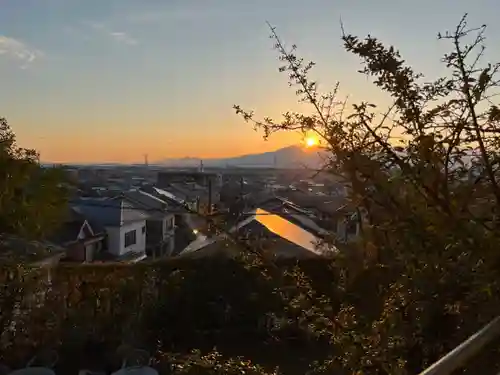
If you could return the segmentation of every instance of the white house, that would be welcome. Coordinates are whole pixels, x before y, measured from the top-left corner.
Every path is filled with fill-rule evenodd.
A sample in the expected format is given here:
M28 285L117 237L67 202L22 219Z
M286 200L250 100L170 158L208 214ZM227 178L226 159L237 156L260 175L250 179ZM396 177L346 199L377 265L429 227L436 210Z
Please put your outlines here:
M106 248L108 253L118 260L123 258L131 262L138 261L146 258L146 224L147 214L135 207L124 198L84 198L75 203L78 207L80 211L93 225L104 229L107 235Z
M146 215L146 252L152 256L156 257L169 256L173 254L175 242L175 213L170 208L167 202L145 191L139 190L131 190L126 192L122 193L121 198L136 208L143 211Z

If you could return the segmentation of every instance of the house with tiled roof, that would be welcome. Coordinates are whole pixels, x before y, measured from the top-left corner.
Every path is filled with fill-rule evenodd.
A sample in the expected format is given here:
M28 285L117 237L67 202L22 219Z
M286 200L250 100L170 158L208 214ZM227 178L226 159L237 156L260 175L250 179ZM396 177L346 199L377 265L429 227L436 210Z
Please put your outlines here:
M95 230L106 232L105 252L107 256L104 260L111 260L133 262L139 261L146 258L146 221L148 217L147 212L136 207L132 204L124 197L120 196L119 198L80 198L72 203L84 217L85 217Z
M168 203L169 211L174 213L175 227L175 239L174 252L170 255L177 255L190 243L196 238L197 234L202 228L206 226L206 221L197 215L192 213L192 209L188 207L187 203L184 199L170 191L158 188L154 186L147 187L141 187L141 191L144 191Z
M67 250L65 260L69 261L84 262L91 262L98 258L104 249L105 235L105 231L98 231L93 228L85 217L79 211L77 207L70 207L68 216L58 229L49 239L52 242Z
M134 207L139 210L143 210L146 215L146 251L148 255L154 258L173 255L175 242L175 205L171 205L164 200L154 195L142 190L137 189L124 192L114 199L124 199Z
M307 230L312 230L316 235L323 236L325 231L332 233L336 236L337 241L342 242L348 242L359 237L360 229L360 223L357 217L357 210L345 197L317 196L302 192L289 192L278 196L270 197L259 202L259 207L279 215L296 224L303 227Z
M180 255L185 256L209 256L217 254L231 255L237 249L243 249L246 245L253 249L258 248L270 256L280 259L292 258L303 259L334 256L338 252L337 248L325 241L308 230L280 216L263 209L257 208L244 219L231 228L228 233L209 238L199 238L188 246Z

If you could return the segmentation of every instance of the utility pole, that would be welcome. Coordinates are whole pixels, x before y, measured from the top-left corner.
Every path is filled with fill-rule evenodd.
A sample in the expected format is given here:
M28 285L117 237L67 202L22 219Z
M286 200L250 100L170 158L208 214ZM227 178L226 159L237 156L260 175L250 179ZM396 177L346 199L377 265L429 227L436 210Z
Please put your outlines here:
M241 212L238 214L241 215L246 209L246 203L244 200L244 179L243 175L240 179L240 206Z
M210 178L208 178L208 214L210 215L212 212L212 179Z
M244 190L244 178L242 177L240 177L240 198L243 202Z

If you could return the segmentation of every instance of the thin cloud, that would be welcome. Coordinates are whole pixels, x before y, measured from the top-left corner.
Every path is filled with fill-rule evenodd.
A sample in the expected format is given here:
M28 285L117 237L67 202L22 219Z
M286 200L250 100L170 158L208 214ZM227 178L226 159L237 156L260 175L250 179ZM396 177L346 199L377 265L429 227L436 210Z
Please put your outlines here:
M87 22L86 25L95 31L107 34L109 37L117 42L129 45L137 45L138 41L134 38L125 32L121 31L117 31L109 29L105 24L97 22Z
M138 44L137 40L131 37L127 34L123 32L110 32L110 34L116 41L124 43L130 45L134 45Z
M0 35L0 57L3 56L18 62L21 68L25 69L38 58L42 56L42 52L30 47L24 43L19 40L12 38L6 36Z

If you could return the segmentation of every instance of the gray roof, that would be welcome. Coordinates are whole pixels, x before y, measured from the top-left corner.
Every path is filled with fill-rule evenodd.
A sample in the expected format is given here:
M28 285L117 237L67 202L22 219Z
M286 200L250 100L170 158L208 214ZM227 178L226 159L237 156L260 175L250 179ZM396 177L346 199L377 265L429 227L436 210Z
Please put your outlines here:
M173 195L181 198L185 200L194 200L197 198L205 198L208 194L208 190L205 188L195 183L190 182L188 183L172 183L168 186L162 187L162 190L170 192Z
M278 215L273 214L263 209L257 208L252 216L249 217L236 225L231 231L237 231L246 226L254 222L258 223L272 233L300 247L321 256L328 248L321 244L321 239L317 237L308 231Z
M280 196L274 197L282 202L282 203L295 205L303 210L310 211L317 211L329 214L336 214L340 209L345 208L348 201L345 197L339 196L322 196L314 195L300 191L288 191L284 192L280 192Z
M69 214L65 221L61 223L59 227L52 235L47 238L50 242L61 245L65 245L72 242L78 241L78 237L85 225L90 231L90 235L95 235L93 228L83 215L79 212L77 208L69 207Z
M82 215L83 214L92 224L96 224L101 227L112 226L121 226L127 223L146 220L148 215L142 210L134 206L123 197L120 196L115 198L107 198L103 199L97 198L92 198L80 199L76 202L73 203Z
M138 210L142 210L145 215L149 218L163 218L169 214L168 209L168 203L164 200L161 199L156 196L144 191L138 190L132 190L122 193L122 197L123 197L125 201Z
M165 199L168 199L173 201L179 204L184 204L185 202L185 200L179 197L172 192L165 189L161 189L159 188L153 187L154 191L158 194L165 197Z
M155 196L144 191L138 190L129 190L131 191L124 192L123 196L131 201L131 203L146 209L151 210L165 211L168 207L168 203Z
M256 224L262 229L295 246L295 249L300 249L305 250L312 255L323 256L336 253L337 249L324 244L320 239L308 231L278 215L273 214L257 207L253 214L230 229L229 233L234 233L249 229ZM213 247L216 243L227 239L226 235L209 238L199 238L190 244L187 248L182 251L181 255L195 252L209 247ZM292 248L288 247L283 252L279 249L275 250L283 255L289 251L291 256L301 256L296 251L292 253Z
M117 199L120 204L120 208L119 212L121 215L120 217L122 225L128 223L140 221L147 219L147 213L135 207L129 202L125 199Z

